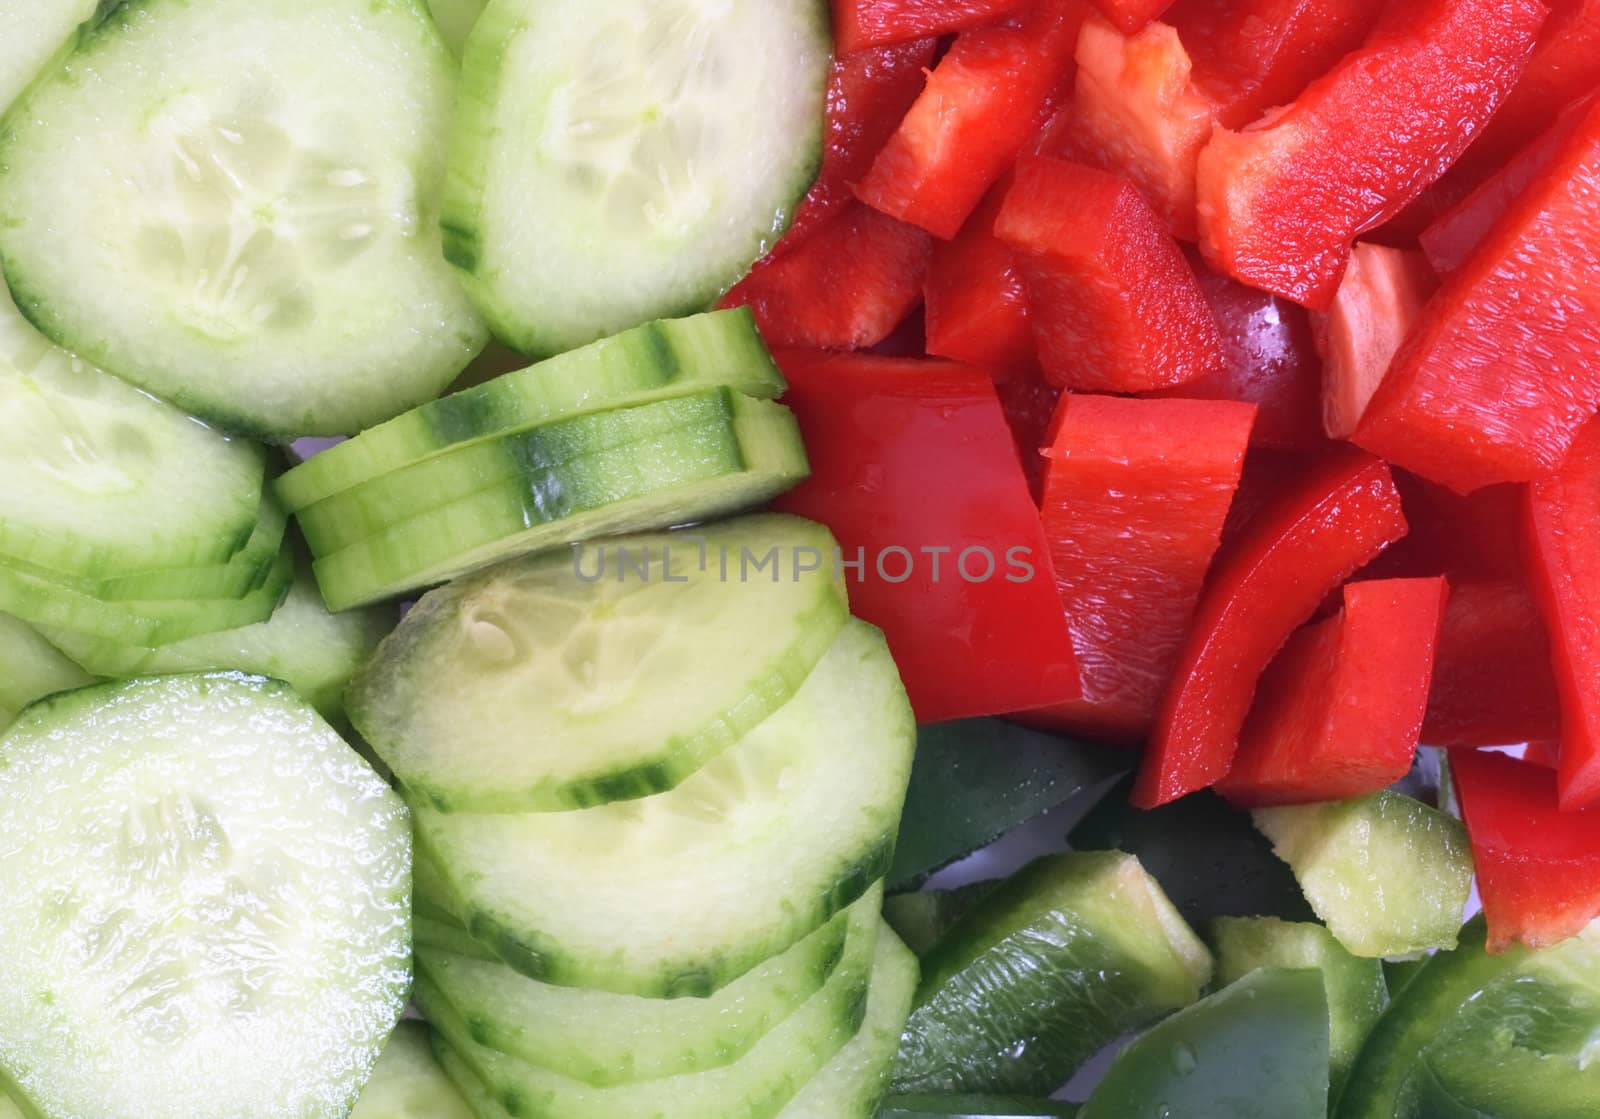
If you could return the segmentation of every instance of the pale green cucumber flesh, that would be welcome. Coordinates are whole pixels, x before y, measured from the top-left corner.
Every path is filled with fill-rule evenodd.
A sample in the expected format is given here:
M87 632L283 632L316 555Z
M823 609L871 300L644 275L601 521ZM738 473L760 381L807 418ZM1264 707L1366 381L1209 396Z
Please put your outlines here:
M0 731L28 705L46 696L84 686L93 682L91 677L59 650L53 646L28 625L9 615L0 614Z
M441 1068L434 1056L428 1027L420 1021L408 1020L400 1023L388 1040L349 1119L474 1119L473 1113Z

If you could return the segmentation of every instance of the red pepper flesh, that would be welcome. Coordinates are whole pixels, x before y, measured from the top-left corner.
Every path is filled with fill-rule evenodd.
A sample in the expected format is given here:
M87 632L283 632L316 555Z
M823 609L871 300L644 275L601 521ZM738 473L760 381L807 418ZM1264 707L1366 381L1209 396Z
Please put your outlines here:
M844 56L870 48L930 37L936 37L975 27L1007 17L1026 7L1033 0L832 0L833 27L837 51Z
M1071 700L1079 691L1071 635L1058 598L1044 534L990 380L980 371L947 362L782 350L777 358L791 385L785 399L799 420L813 467L810 479L775 503L779 509L821 521L837 535L847 563L862 560L862 568L845 570L853 611L884 629L920 722L996 714Z
M1243 132L1219 131L1200 157L1198 187L1202 247L1210 261L1244 282L1323 311L1331 304L1356 236L1390 220L1449 168L1507 96L1528 58L1547 11L1539 0L1409 0L1392 6L1365 44L1278 114Z
M1000 380L1034 370L1037 362L1025 288L1014 250L995 236L994 226L1009 186L1009 178L999 183L954 240L936 243L924 290L928 353L975 365Z
M1351 798L1382 789L1403 778L1412 766L1424 718L1447 587L1444 578L1369 581L1345 585L1342 613L1300 629L1265 671L1240 738L1239 751L1229 776L1217 785L1217 792L1237 805L1250 808Z
M1228 367L1220 332L1190 266L1153 208L1129 181L1103 171L1032 155L1021 160L995 225L995 235L1018 251L1040 363L1051 383L1074 390L1131 393L1174 387L1208 374L1224 376Z
M1231 550L1219 556L1160 710L1134 791L1133 803L1141 807L1156 807L1213 784L1228 774L1260 675L1296 629L1311 617L1328 594L1407 531L1400 498L1386 464L1353 448L1341 448L1311 469L1279 502L1257 514Z
M1135 34L1152 21L1160 18L1175 0L1094 0L1094 4L1107 19L1125 34Z

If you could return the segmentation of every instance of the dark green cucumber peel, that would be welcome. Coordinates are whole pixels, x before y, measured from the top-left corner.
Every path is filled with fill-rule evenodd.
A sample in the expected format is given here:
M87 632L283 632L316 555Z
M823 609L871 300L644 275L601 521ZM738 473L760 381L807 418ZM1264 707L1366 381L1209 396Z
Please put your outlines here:
M1080 1114L1080 1119L1324 1119L1327 1113L1329 1034L1328 1008L1322 975L1316 970L1261 969L1159 1024L1121 1053Z
M1031 1119L1071 1119L1079 1113L1076 1105L1052 1100L1009 1097L939 1095L904 1095L887 1098L877 1119L1009 1119L1016 1116Z
M1094 786L1109 781L1130 769L1130 756L995 719L976 719L921 727L894 866L888 877L889 893L913 890L938 870L995 841L1010 830Z
M1151 811L1141 811L1127 804L1129 782L1111 793L1070 833L1069 842L1077 850L1124 850L1139 857L1141 864L1155 878L1187 921L1197 925L1222 916L1272 916L1300 922L1315 917L1290 869L1272 853L1271 845L1255 828L1248 815L1233 808L1209 792L1199 793Z

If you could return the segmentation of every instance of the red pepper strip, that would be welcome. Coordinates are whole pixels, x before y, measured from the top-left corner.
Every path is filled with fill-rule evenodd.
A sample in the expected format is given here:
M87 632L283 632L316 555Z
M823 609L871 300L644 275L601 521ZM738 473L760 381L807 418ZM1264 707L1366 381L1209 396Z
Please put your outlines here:
M1176 236L1193 241L1197 235L1195 183L1199 154L1211 137L1215 122L1212 104L1190 84L1190 59L1172 26L1154 22L1135 35L1127 37L1101 18L1092 18L1083 26L1076 53L1078 68L1068 150L1058 154L1129 177L1143 191Z
M1042 515L1062 602L1070 622L1082 676L1083 696L1079 701L1022 716L1026 721L1119 741L1137 742L1147 734L1183 643L1242 470L1254 412L1251 405L1229 402L1070 396L1063 399L1047 464Z
M829 86L827 113L827 141L819 176L798 209L793 223L769 255L778 256L796 247L854 201L853 185L865 175L922 91L927 67L932 63L938 40L930 38L885 48L862 51L836 60Z
M1434 682L1421 739L1430 746L1473 748L1559 737L1562 729L1558 695L1550 661L1550 642L1533 596L1521 581L1509 580L1453 579L1435 662Z
M1546 132L1519 152L1453 207L1434 220L1420 235L1421 245L1436 273L1442 275L1456 270L1466 261L1520 196L1541 178L1584 119L1583 106L1564 112Z
M1363 42L1390 0L1180 0L1164 17L1176 28L1193 61L1195 85L1214 103L1221 125L1239 129L1272 108L1288 104Z
M838 53L846 55L870 48L930 37L937 37L975 27L1007 17L1028 6L1034 0L832 0L833 26Z
M1348 438L1354 431L1401 345L1420 317L1424 306L1438 288L1438 279L1421 252L1363 243L1356 246L1330 311L1315 318L1317 344L1325 362L1323 401L1323 420L1326 433L1333 438Z
M1025 288L1013 249L994 236L994 225L1010 183L1009 177L998 184L954 240L936 243L924 291L928 353L982 367L999 381L1030 373L1037 365Z
M1595 103L1541 178L1520 197L1463 266L1450 274L1392 365L1354 436L1357 443L1415 472L1462 492L1499 482L1532 480L1558 468L1579 430L1600 404L1600 255L1593 250L1600 241L1600 102Z
M862 566L844 570L854 612L884 629L920 722L996 714L1062 702L1079 694L1070 630L1062 612L1044 533L988 376L950 362L885 358L874 355L781 351L777 358L791 385L785 400L799 420L814 470L809 480L777 502L778 508L826 523L839 538L845 560Z
M1088 13L1087 0L1043 0L1013 21L961 33L928 78L926 87L857 188L857 195L870 206L947 239L955 236L992 186L999 180L1050 113L1053 96L1070 82L1078 32Z
M1173 387L1207 374L1223 375L1229 366L1217 325L1188 263L1152 207L1129 181L1096 169L1030 155L1021 161L994 228L996 236L1018 250L1040 362L1052 383L1075 390L1129 393Z
M1600 802L1600 421L1593 421L1584 429L1559 472L1528 487L1526 528L1533 587L1552 641L1552 661L1561 699L1562 748L1559 775L1560 798L1563 810L1585 809Z
M1163 701L1134 791L1133 804L1150 809L1211 785L1228 774L1259 677L1296 628L1311 618L1327 594L1407 531L1399 497L1386 464L1353 448L1342 448L1319 463L1290 490L1283 501L1257 515L1233 550L1219 557Z
M1501 166L1569 104L1600 86L1600 0L1546 0L1552 12L1519 84L1463 158L1464 167L1489 172Z
M1052 427L1063 392L1045 381L1040 371L1034 370L996 383L996 389L1008 425L1012 432L1022 459L1030 490L1036 501L1042 500L1044 479L1047 463L1046 452L1054 441Z
M1382 789L1404 777L1412 765L1427 705L1435 650L1448 588L1444 578L1370 581L1345 585L1342 613L1298 630L1262 676L1231 773L1217 785L1217 792L1238 806L1250 808L1351 798Z
M1208 268L1193 252L1189 260L1218 326L1227 363L1227 370L1199 377L1178 388L1157 395L1194 399L1233 400L1257 404L1258 412L1251 434L1251 446L1304 451L1315 450L1326 444L1322 426L1322 362L1315 347L1309 315L1302 307L1243 285Z
M1198 185L1202 248L1213 263L1243 281L1322 311L1332 303L1355 237L1395 216L1453 163L1508 94L1525 64L1547 11L1539 0L1409 0L1393 5L1365 44L1278 114L1243 132L1220 130L1200 157Z
M1095 5L1106 18L1125 34L1134 35L1152 21L1163 15L1175 0L1094 0Z
M1538 740L1526 743L1520 756L1523 761L1553 770L1558 769L1560 754L1560 740Z
M1600 809L1565 813L1558 804L1555 774L1545 767L1493 752L1460 752L1451 756L1452 774L1470 839L1488 928L1489 951L1500 952L1516 942L1535 948L1548 947L1579 933L1600 913Z
M880 214L855 202L792 251L763 261L723 299L722 307L749 305L769 345L851 348L867 348L884 341L917 305L931 257L932 241L923 231Z
M1527 570L1522 551L1525 487L1520 485L1490 486L1465 497L1402 470L1393 470L1396 486L1401 494L1409 533L1361 572L1361 578L1409 578L1444 575L1457 579L1525 580Z

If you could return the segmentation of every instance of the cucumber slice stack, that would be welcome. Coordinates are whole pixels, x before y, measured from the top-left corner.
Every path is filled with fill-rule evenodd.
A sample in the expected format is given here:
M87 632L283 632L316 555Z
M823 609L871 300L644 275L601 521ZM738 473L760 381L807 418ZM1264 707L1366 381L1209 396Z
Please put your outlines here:
M424 589L500 559L602 536L695 522L760 504L801 480L809 470L793 415L773 401L786 387L748 313L742 309L650 323L416 408L316 456L277 480L275 493L296 518L313 552L317 579L330 607L343 610Z
M381 611L334 617L324 609L306 571L296 580L297 551L288 535L288 516L268 487L268 458L261 448L228 438L48 342L23 319L0 290L0 419L10 437L1 451L7 485L0 488L0 613L0 726L32 700L100 678L224 668L266 673L289 680L329 716L339 714L344 683L380 638Z
M835 543L824 528L798 519L764 514L685 531L622 538L562 557L518 557L424 596L350 686L349 714L411 803L417 846L417 1002L435 1028L439 1059L478 1114L596 1119L870 1117L882 1095L918 977L915 959L881 921L881 901L916 741L911 712L881 633L851 618L829 563ZM779 571L750 575L747 561L776 555Z

